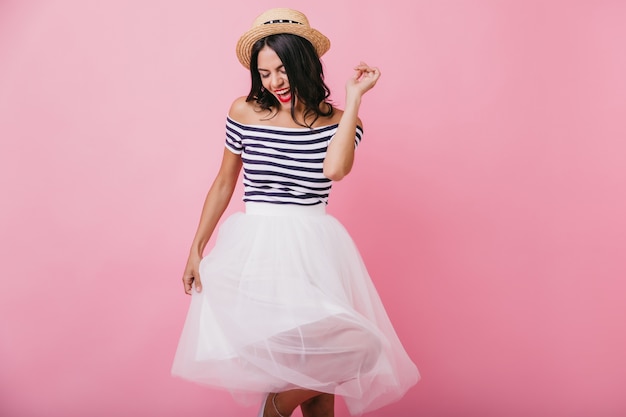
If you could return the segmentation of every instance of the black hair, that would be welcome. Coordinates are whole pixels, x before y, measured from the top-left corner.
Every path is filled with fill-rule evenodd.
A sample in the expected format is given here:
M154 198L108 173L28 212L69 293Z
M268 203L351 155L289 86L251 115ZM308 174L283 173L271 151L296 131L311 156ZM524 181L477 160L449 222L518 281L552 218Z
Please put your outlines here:
M261 39L253 45L250 62L251 88L246 101L255 101L260 108L269 112L268 119L275 116L273 109L278 109L279 103L275 96L264 89L258 69L258 53L266 46L274 50L282 62L285 69L291 91L291 117L299 125L309 127L321 116L327 117L333 115L333 107L327 99L330 95L330 90L325 83L322 64L312 44L305 38L291 34L274 34ZM296 97L304 106L304 125L295 118L295 103ZM323 111L319 108L322 103L326 104L327 110ZM307 117L314 116L312 123L306 123Z

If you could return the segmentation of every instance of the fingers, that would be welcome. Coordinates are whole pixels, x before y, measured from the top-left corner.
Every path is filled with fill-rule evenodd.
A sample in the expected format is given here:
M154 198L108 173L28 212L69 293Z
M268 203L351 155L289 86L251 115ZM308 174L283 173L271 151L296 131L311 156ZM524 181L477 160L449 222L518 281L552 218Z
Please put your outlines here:
M193 271L185 274L182 279L184 287L185 294L192 295L192 288L195 286L197 292L202 292L202 285L197 271Z
M192 276L184 276L182 280L183 282L185 294L191 295L192 292L193 278Z
M364 62L360 62L357 66L354 67L355 73L353 79L357 82L362 81L366 81L373 86L381 75L380 71L378 67L371 67Z
M354 67L354 69L359 75L367 74L380 76L380 71L378 67L371 67L366 64L366 63L361 61L358 65Z
M362 95L364 94L375 86L381 74L379 69L376 67L371 67L364 62L361 61L358 65L354 67L355 73L353 77L346 82L347 94L353 94Z
M202 291L202 286L200 278L198 273L196 273L197 279L195 279L195 282L196 290L198 293Z

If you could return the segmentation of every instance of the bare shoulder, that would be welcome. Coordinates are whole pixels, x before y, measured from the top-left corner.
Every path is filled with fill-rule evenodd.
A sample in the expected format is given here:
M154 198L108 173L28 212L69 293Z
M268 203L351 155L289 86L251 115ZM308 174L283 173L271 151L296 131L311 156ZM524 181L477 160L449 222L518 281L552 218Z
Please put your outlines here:
M229 112L229 117L234 120L240 123L247 124L252 123L254 119L253 118L255 115L258 119L258 113L255 112L255 106L253 103L246 101L246 96L236 98L231 105Z

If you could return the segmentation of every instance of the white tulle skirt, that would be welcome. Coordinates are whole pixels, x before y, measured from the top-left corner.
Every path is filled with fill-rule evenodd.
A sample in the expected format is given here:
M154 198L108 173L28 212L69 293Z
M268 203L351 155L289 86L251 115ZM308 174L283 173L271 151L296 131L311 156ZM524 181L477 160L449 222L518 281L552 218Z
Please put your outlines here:
M200 293L194 291L172 368L172 374L199 383L227 389L244 404L261 399L263 393L303 388L341 395L352 414L360 414L398 400L419 378L418 370L406 353L397 337L355 245L343 226L325 211L325 205L303 206L256 203L246 203L246 213L234 213L220 227L214 248L200 263L200 273L203 289Z

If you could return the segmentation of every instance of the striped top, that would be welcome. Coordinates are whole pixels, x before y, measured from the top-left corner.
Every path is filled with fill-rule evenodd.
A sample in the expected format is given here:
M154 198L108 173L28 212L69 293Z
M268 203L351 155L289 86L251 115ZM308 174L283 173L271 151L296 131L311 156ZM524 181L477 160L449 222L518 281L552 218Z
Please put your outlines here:
M323 175L323 165L328 145L337 131L338 124L313 128L314 129L240 124L227 116L225 145L231 152L242 155L244 193L243 202L263 202L281 204L312 205L323 203L327 205L332 181ZM355 138L355 149L360 142L363 132L361 127L357 127Z

